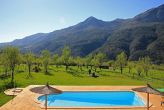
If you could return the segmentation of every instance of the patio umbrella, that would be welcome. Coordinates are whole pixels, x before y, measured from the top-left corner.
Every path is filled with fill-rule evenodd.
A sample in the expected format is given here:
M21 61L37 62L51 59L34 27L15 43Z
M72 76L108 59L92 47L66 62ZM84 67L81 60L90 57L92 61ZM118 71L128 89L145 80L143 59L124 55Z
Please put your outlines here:
M47 95L50 94L61 94L62 92L62 91L57 89L50 86L49 86L48 82L45 86L35 87L31 89L30 90L35 93L44 94L45 96L45 110L47 110Z
M147 93L147 110L149 110L149 94L162 95L164 95L164 93L162 93L149 85L148 83L146 87L135 88L131 89L138 92L142 92Z

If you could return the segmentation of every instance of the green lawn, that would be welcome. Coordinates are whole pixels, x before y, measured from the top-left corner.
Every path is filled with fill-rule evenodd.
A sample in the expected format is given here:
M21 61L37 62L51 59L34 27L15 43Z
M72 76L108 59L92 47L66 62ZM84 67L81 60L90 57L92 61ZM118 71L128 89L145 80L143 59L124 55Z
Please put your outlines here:
M0 106L4 104L13 98L13 96L7 96L2 92L0 92Z
M15 79L17 87L25 87L29 85L41 84L45 84L48 82L52 85L142 85L146 84L147 81L155 87L158 88L164 88L164 81L161 81L164 79L164 75L162 70L152 70L149 72L149 76L147 78L143 73L141 77L137 76L137 75L134 69L131 74L128 73L128 69L127 68L125 69L123 74L120 73L119 70L114 71L110 70L106 70L104 69L100 71L99 68L97 74L99 74L100 77L96 78L90 77L88 76L88 72L87 68L83 68L83 71L81 71L76 67L70 67L70 68L66 73L65 68L64 66L63 66L59 68L52 66L49 67L49 73L48 75L43 73L43 71L39 73L32 72L32 77L29 78L28 75L27 70L28 69L23 66L21 66L18 70L23 72L15 72ZM4 95L3 90L1 90L0 95L0 106L2 105L11 99L13 97L11 97ZM10 82L11 78L8 78L4 79L0 79L0 87L1 89L3 85L9 82ZM2 67L0 70L2 74ZM133 78L133 74L134 72L134 76Z

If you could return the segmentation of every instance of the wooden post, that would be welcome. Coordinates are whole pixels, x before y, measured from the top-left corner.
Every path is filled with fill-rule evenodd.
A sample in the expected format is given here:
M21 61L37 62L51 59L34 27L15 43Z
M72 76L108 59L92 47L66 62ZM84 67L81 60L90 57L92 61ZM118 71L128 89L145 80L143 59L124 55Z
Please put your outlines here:
M149 93L147 93L147 110L149 110Z
M45 94L45 110L47 110L47 94Z

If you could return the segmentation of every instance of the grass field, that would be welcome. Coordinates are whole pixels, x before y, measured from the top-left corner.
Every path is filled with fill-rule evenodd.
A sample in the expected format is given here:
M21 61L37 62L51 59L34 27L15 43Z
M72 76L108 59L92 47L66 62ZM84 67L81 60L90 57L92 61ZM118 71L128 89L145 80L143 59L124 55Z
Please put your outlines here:
M49 66L49 74L46 74L42 71L39 73L32 72L32 77L28 77L28 74L26 66L22 66L20 67L19 68L19 73L17 69L15 73L15 77L16 85L18 87L25 87L29 85L35 85L45 84L48 82L52 85L98 85L145 85L148 81L153 87L160 88L164 88L164 71L160 70L151 70L149 73L148 77L145 76L145 74L141 74L140 78L139 75L138 77L135 70L132 71L132 73L128 73L128 69L126 68L125 67L124 71L122 75L118 69L115 71L107 69L101 69L103 70L98 69L96 73L100 76L98 78L90 77L88 74L88 69L85 67L84 66L82 71L76 67L70 67L68 71L66 71L64 66L58 68L55 66ZM11 78L9 77L10 78L6 78L0 79L0 86L1 90L0 95L0 106L2 105L11 99L13 97L7 96L2 92L6 89L2 86L10 82ZM2 74L2 67L0 70ZM133 74L134 72L134 76L133 78Z

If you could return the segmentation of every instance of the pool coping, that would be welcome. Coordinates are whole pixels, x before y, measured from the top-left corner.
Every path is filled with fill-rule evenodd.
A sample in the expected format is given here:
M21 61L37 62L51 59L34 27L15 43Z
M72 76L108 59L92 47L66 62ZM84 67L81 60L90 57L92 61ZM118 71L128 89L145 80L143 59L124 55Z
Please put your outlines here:
M44 86L42 85L30 85L26 87L25 87L22 92L15 97L11 100L2 106L1 105L0 110L36 110L43 110L46 108L43 106L44 101L41 105L41 103L37 103L37 101L34 101L34 98L37 99L37 97L42 95L44 94L40 94L32 92L31 89L32 88L40 86ZM96 86L92 85L90 86L84 85L80 86L76 85L72 86L62 85L50 85L53 87L63 91L114 91L128 91L132 90L132 88L144 87L144 85L138 86L134 85L130 86L125 86L105 85L100 85ZM143 107L142 108L136 107L130 107L132 108L125 107L115 108L114 107L110 108L109 109L109 106L104 108L102 107L100 108L96 107L92 108L86 107L81 108L69 107L65 108L57 107L59 108L51 107L51 108L49 107L50 110L86 110L116 110L114 109L121 110L143 110L147 109ZM150 110L163 110L164 106L160 106L161 96L159 95L150 94L150 100L153 105L154 106L150 106ZM142 96L140 97L145 97L142 99L147 100L147 94L142 92L138 92L136 93Z
M84 91L97 91L95 92L103 91L131 91L138 95L144 102L145 106L100 106L102 107L98 106L88 106L90 107L86 106L76 107L70 106L72 107L68 106L63 106L65 107L61 106L47 106L48 109L127 109L134 108L132 109L137 108L147 108L147 104L146 106L147 100L143 97L141 96L143 95L139 95L141 94L137 92L132 90L62 90L65 92L69 91L68 92L74 91L72 92L77 91L77 92ZM40 94L36 96L35 96L34 100L38 105L39 103L39 107L42 109L45 109L44 102L40 102L38 99L38 97L42 96L44 94ZM148 103L150 104L149 107L154 107L152 103L150 102Z

